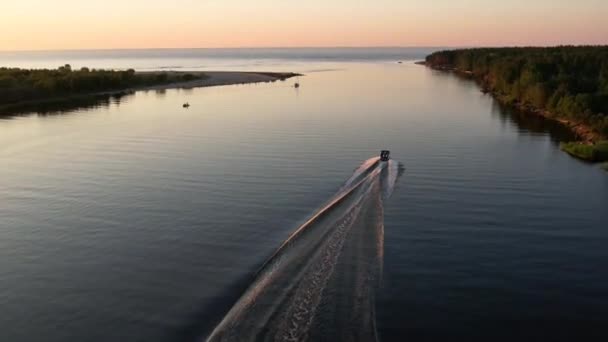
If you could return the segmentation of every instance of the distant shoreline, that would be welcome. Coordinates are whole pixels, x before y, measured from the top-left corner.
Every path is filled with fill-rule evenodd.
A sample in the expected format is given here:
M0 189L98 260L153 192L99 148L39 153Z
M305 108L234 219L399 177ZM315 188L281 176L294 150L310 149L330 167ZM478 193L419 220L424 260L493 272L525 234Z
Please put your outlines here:
M135 72L136 75L153 77L159 75L168 75L169 80L176 80L175 82L171 82L149 85L134 86L102 91L87 92L54 97L37 100L31 100L4 104L0 104L0 117L29 112L46 112L45 107L60 108L64 103L68 109L71 104L81 104L94 103L97 101L114 96L121 96L141 91L157 90L180 89L188 89L204 87L262 83L268 83L285 80L303 75L289 72L255 72L221 71L187 72L189 71L146 71L144 72ZM181 80L184 75L194 76L194 79L186 80Z

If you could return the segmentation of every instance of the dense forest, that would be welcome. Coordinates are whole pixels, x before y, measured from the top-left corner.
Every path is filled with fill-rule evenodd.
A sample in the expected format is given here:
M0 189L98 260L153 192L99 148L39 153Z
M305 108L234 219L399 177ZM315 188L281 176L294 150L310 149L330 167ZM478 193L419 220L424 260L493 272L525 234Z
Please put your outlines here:
M0 107L12 104L46 100L111 91L123 90L128 88L149 86L198 79L204 76L185 73L137 73L132 69L124 71L102 70L89 69L85 67L74 71L68 64L57 69L38 69L0 68Z
M488 48L441 51L428 56L425 61L427 65L434 68L448 70L455 70L469 75L482 84L485 90L492 92L501 100L509 104L515 104L533 109L546 111L548 116L584 124L604 136L608 136L608 47L592 46L565 46L548 48Z

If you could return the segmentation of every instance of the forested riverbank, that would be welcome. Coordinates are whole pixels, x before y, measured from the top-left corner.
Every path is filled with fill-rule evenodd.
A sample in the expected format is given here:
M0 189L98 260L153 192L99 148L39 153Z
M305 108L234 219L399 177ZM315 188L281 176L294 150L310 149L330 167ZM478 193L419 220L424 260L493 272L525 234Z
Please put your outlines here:
M205 78L205 74L160 72L154 73L137 73L132 69L122 71L81 68L73 71L69 64L56 69L36 69L0 68L0 109L26 103L41 102L85 95L99 94L103 92L118 91L133 88L188 81Z
M582 144L593 146L608 138L608 46L564 46L548 48L489 48L440 51L426 57L426 65L435 69L457 72L473 79L479 83L484 91L492 93L496 99L503 103L517 107L525 111L560 121L572 129L579 137ZM563 146L570 154L577 155L576 150L568 146Z
M0 68L0 115L10 115L21 112L36 111L44 112L50 109L69 108L106 101L111 96L119 97L137 90L144 90L149 89L156 90L172 88L189 88L222 85L240 84L283 80L300 75L293 73L259 72L186 72L164 71L137 72L133 69L123 70L91 69L84 67L76 71L67 64L56 69L38 69Z

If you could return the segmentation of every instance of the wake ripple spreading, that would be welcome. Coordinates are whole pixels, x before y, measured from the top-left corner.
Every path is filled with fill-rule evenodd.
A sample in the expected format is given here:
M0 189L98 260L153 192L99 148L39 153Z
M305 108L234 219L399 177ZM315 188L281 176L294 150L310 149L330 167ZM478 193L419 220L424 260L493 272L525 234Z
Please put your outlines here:
M332 199L291 235L259 271L253 282L207 339L207 341L369 341L377 340L375 317L375 292L382 274L384 230L383 221L383 203L392 192L400 172L398 162L382 162L377 158L372 158L363 163Z

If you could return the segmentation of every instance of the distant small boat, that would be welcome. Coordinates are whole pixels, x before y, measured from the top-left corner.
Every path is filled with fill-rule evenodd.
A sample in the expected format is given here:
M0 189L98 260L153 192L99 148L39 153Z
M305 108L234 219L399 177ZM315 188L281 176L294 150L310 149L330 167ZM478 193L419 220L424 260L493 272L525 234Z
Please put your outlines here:
M403 62L402 61L398 61L398 64L402 64Z
M186 103L183 104L183 108L189 108L190 106L190 104L186 102Z
M294 86L295 88L299 88L300 86L300 84L299 83L295 83Z

